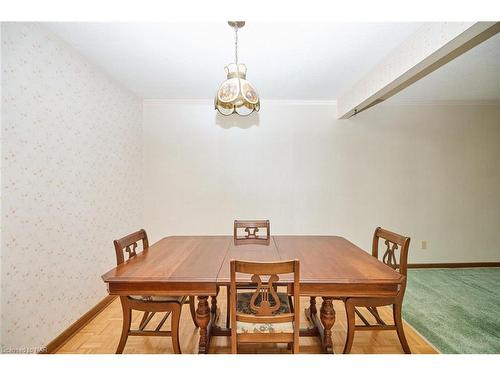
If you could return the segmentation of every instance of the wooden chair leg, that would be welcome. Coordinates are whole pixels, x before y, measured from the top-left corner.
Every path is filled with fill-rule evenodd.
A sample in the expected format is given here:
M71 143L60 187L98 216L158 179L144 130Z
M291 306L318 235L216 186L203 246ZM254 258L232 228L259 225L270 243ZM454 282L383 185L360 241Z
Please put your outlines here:
M226 328L230 328L230 290L229 286L225 289L227 290L226 307Z
M172 313L171 327L172 335L171 333L174 352L176 354L181 354L181 350L179 342L179 327L182 305L180 305L173 308Z
M189 299L190 311L193 322L196 328L198 328L199 327L197 322L196 319L196 312L195 301L196 297L194 296L190 296Z
M300 350L299 339L299 337L294 337L294 340L292 344L292 353L295 354L299 354Z
M289 295L288 298L288 302L290 307L290 311L293 313L294 311L293 300L292 296ZM292 353L295 353L294 347L294 343L293 342L289 342L287 345L287 349L292 351Z
M355 325L355 306L347 301L346 300L345 306L347 318L348 325L345 345L343 353L345 354L349 354L351 350L353 342L354 337Z
M236 333L232 333L231 336L231 354L237 354L237 340Z
M131 321L131 310L128 306L126 302L126 297L121 297L121 301L123 314L123 320L121 337L118 345L116 350L116 354L122 354L127 340L129 331L130 331Z
M403 349L406 354L411 354L411 351L405 336L404 332L402 319L401 315L402 309L402 303L398 303L393 305L393 315L394 321L399 339Z
M237 354L238 349L237 344L237 326L236 317L231 314L231 309L232 307L230 303L230 298L228 298L228 309L227 307L229 317L231 320L231 354ZM228 286L227 290L228 294L229 297L230 288Z

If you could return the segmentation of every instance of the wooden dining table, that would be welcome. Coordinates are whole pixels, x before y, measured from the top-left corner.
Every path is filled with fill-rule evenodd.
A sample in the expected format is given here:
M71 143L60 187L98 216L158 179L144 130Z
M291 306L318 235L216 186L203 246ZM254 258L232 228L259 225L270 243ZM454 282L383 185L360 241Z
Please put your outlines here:
M230 336L230 328L218 326L218 319L217 297L220 287L230 285L230 260L275 261L298 259L300 263L300 295L311 297L309 305L305 310L306 317L312 324L311 328L301 329L300 336L319 336L324 353L333 353L331 329L335 321L335 312L332 300L338 298L384 296L395 296L404 280L403 276L346 239L338 236L285 235L272 237L268 245L255 244L243 245L235 245L232 236L172 236L163 238L141 253L107 272L102 277L107 286L110 295L134 295L197 296L196 320L200 328L199 353L208 353L211 336ZM316 297L323 298L318 316L316 305ZM249 280L243 278L236 280L245 285ZM211 297L210 306L207 298Z

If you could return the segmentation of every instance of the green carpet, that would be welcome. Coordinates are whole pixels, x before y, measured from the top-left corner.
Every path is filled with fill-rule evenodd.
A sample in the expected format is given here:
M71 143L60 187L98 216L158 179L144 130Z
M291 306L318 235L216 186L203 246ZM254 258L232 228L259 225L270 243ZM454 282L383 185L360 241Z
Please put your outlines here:
M403 307L403 318L440 351L444 353L500 353L500 268L466 268L461 269L415 269L409 270L408 284Z

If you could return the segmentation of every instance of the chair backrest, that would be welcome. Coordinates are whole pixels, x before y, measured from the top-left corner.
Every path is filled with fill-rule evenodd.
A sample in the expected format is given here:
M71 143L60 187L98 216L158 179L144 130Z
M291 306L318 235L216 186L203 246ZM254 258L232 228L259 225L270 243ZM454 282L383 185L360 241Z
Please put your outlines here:
M269 220L234 220L234 245L249 244L260 244L269 245L270 241L270 224ZM266 233L261 235L260 232L264 228Z
M372 248L372 255L378 259L379 240L382 239L386 248L381 260L387 265L396 270L400 273L405 276L407 275L408 262L408 253L410 241L410 238L398 234L379 227L377 227L374 233ZM397 254L399 249L399 257Z
M298 260L294 260L279 262L249 262L245 261L231 260L230 264L231 272L230 297L232 327L236 327L236 321L255 323L278 323L295 321L295 327L299 328L300 304L300 266ZM236 273L250 274L252 282L256 286L250 301L250 308L254 314L241 313L237 312L237 292ZM293 281L287 283L289 293L293 292L294 300L294 304L293 312L280 314L275 314L280 310L281 303L276 290L276 285L280 280L279 276L285 274L293 274ZM246 285L245 289L251 289L252 287ZM279 284L283 284L282 280Z
M142 240L142 245L143 251L149 249L149 244L147 235L146 230L142 229L119 239L114 241L114 245L115 249L117 265L121 264L125 261L124 254L125 253L129 254L127 260L137 255L138 242Z

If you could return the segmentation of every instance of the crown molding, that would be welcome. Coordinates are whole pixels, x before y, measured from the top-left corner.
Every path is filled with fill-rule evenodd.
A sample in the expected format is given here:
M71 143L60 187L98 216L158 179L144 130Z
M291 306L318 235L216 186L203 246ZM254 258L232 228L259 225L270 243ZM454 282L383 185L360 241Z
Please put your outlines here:
M336 106L337 102L336 100L318 100L298 99L294 100L290 99L266 99L265 98L261 99L261 104L282 105L327 105ZM174 104L181 105L179 104L194 105L213 105L213 99L200 99L180 98L175 99L143 99L143 104Z
M186 98L168 99L164 99L159 98L155 99L143 99L143 104L178 104L201 105L206 105L208 104L213 105L214 103L213 99L198 99Z
M415 99L391 99L378 104L382 106L500 106L500 99L488 100L437 100ZM320 100L298 99L265 99L265 98L260 100L263 105L294 105L298 106L303 105L314 106L312 105L325 106L337 106L337 100ZM148 105L157 105L161 104L166 105L208 105L213 106L213 99L200 99L178 98L176 99L143 99L143 104Z
M329 105L334 106L338 105L336 100L332 100L324 99L326 100L316 99L310 99L312 100L306 99L271 99L265 100L267 99L261 99L261 102L266 103L280 105Z

